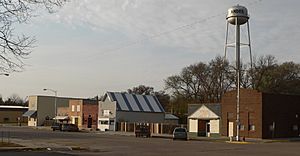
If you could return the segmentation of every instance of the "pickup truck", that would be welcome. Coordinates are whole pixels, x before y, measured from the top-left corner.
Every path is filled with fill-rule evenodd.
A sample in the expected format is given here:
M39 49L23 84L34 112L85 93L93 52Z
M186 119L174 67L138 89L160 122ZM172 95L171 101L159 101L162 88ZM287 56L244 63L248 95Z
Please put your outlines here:
M138 124L137 126L136 124L135 131L135 136L138 137L151 137L151 135L150 126L149 126L145 124Z

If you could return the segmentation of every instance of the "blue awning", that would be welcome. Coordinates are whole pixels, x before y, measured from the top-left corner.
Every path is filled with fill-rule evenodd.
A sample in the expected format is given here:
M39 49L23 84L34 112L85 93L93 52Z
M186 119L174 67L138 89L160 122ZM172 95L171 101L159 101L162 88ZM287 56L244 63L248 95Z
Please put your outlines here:
M37 111L35 110L29 110L22 115L22 116L27 117L36 117L37 115Z

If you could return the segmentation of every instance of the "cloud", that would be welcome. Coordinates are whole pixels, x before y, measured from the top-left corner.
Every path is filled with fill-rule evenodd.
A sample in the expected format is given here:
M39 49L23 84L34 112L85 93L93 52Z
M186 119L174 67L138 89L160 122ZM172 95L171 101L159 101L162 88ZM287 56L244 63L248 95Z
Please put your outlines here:
M53 17L53 20L63 22L73 26L84 25L97 32L109 32L112 34L118 34L124 37L121 41L116 37L114 43L123 42L128 43L146 40L162 46L182 47L191 48L201 46L206 40L211 41L220 38L220 31L223 36L226 9L219 9L225 6L215 6L213 1L204 1L193 0L188 2L178 1L154 0L150 1L142 0L111 0L113 1L93 0L86 1L78 0L73 0L68 4L59 12L59 16ZM219 41L223 44L223 37ZM217 27L213 24L217 22ZM206 39L202 40L203 35ZM204 44L202 48L205 48Z
M51 16L52 20L59 21L62 23L66 23L75 29L79 26L87 27L92 30L100 34L104 33L114 37L107 38L105 42L109 43L103 49L110 51L118 50L128 47L146 43L155 45L155 46L184 48L188 51L203 54L211 53L212 57L216 54L223 54L223 50L225 34L225 19L228 7L239 3L248 7L250 15L250 25L254 53L261 55L266 53L280 56L282 50L288 50L273 44L280 42L275 40L281 38L292 31L298 33L299 18L294 16L299 16L299 12L294 3L300 3L295 0L289 0L288 3L279 0L273 1L271 5L267 0L247 1L228 0L226 1L214 0L210 1L202 0L190 0L186 1L176 0L171 1L166 0L85 0L72 0L61 10L57 16ZM293 46L300 48L296 42L299 37L294 34L289 43Z

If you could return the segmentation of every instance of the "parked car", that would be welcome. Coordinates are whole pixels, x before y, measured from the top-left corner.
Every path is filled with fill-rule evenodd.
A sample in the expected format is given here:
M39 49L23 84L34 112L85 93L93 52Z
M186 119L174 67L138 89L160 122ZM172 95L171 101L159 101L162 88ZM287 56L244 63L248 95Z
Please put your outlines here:
M173 132L173 140L179 139L184 140L188 140L188 136L186 128L176 127Z
M79 131L79 129L77 125L73 124L62 124L61 129L61 131L67 131L72 132L70 131L75 132Z
M53 123L53 125L51 127L53 131L58 130L60 130L61 132L62 124L60 123Z
M146 124L142 123L138 124L137 124L135 128L135 136L138 137L151 137L151 135L150 126Z

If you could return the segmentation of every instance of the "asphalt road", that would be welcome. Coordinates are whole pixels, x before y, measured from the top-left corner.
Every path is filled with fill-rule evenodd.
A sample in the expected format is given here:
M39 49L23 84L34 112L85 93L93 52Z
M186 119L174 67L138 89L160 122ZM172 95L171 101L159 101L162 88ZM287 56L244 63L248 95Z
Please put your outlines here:
M179 155L179 156L198 155L220 156L226 155L231 156L240 155L251 156L255 155L270 156L300 156L300 142L288 142L266 143L242 144L234 144L222 142L194 141L174 141L170 139L160 138L137 138L130 136L109 135L101 133L91 133L69 132L63 132L44 130L38 130L26 127L0 127L0 131L10 131L10 137L13 139L21 139L32 143L38 145L40 144L65 146L78 147L91 150L75 151L64 151L64 153L75 155L124 155L137 156L141 155L145 156L156 155L170 155L174 156Z

